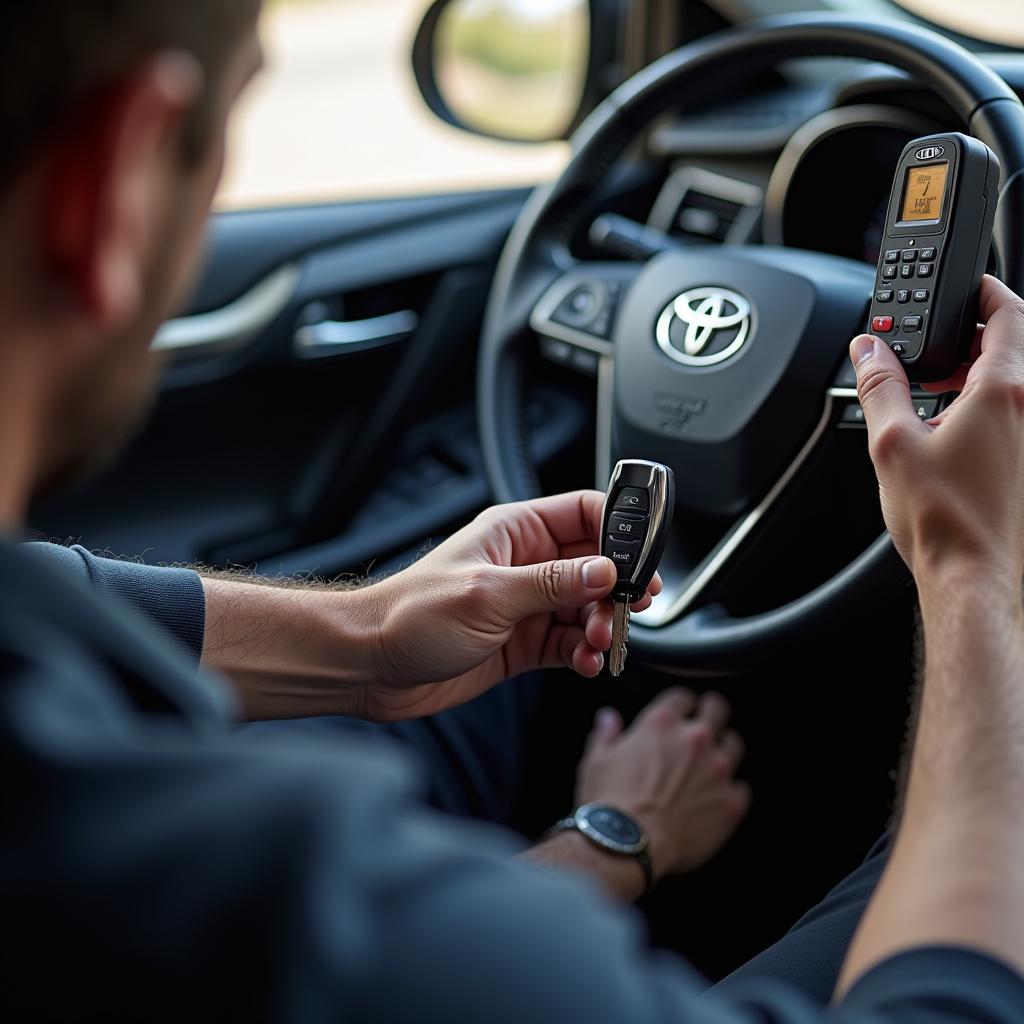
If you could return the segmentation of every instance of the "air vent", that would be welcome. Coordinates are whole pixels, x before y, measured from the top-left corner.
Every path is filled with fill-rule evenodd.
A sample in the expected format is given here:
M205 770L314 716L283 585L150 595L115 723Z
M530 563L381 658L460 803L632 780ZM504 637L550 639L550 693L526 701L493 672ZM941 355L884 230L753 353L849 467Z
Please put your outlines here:
M746 241L759 216L763 198L762 190L754 185L698 168L684 167L670 176L654 206L649 221L650 225L670 234L690 240L717 243L741 243Z

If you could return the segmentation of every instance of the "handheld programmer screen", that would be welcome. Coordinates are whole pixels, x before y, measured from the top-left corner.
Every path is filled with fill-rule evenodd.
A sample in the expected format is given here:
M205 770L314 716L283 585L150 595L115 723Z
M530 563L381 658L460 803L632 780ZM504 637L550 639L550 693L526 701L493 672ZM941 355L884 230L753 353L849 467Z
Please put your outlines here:
M940 220L942 214L949 164L945 162L908 168L901 218L905 222Z

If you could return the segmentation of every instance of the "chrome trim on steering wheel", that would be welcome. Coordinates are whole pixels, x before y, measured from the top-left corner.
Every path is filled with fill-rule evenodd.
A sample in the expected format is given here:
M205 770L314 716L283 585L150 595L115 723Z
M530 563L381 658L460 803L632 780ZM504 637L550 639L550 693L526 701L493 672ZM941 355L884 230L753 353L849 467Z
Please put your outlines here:
M704 559L675 589L667 579L663 591L648 610L634 615L634 621L639 625L651 628L663 627L675 621L690 608L769 511L815 449L828 428L832 417L834 389L827 394L823 413L814 431L792 462L757 506L730 529L718 544ZM685 488L685 481L679 480L676 487Z

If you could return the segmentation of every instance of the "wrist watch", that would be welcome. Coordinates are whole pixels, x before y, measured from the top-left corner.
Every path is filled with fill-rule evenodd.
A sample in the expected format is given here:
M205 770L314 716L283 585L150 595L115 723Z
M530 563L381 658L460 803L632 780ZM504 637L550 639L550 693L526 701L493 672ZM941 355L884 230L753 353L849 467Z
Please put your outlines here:
M570 830L577 830L596 846L608 852L635 859L643 870L645 881L644 896L653 886L655 881L653 868L648 847L648 838L644 830L632 817L613 807L603 804L591 803L580 806L573 815L560 820L545 834L545 839Z

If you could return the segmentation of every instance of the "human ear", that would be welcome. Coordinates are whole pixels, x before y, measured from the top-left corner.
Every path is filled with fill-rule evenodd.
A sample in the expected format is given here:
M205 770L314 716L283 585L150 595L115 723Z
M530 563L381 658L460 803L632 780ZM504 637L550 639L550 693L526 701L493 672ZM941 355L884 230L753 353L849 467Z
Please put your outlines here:
M43 256L76 306L99 327L110 329L132 322L142 303L146 268L161 225L169 214L167 207L179 168L181 133L186 114L199 97L204 82L201 70L194 58L181 52L167 52L151 58L87 105L48 154L49 172L43 200Z

